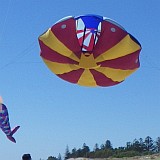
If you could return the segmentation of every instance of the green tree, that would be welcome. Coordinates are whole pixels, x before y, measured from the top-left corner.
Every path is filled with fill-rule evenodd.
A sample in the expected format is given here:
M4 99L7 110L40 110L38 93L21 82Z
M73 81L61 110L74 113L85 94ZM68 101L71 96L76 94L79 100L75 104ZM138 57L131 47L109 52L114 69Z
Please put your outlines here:
M105 146L104 144L105 149L112 149L112 145L110 141L111 140L106 140Z
M99 150L98 144L96 143L93 150L94 152Z
M77 156L77 152L76 148L73 148L72 151L72 158L76 158Z
M153 152L155 149L154 143L151 137L149 136L148 135L145 139L144 144L145 150L149 152Z
M82 149L79 148L77 151L77 157L83 157L83 154Z
M139 151L141 153L145 150L145 146L144 142L142 138L140 138L139 141L140 146Z
M128 151L133 150L133 146L131 142L127 142L126 145L126 150Z
M47 160L57 160L57 158L52 156L49 156Z
M135 139L132 146L133 146L133 150L136 151L140 152L140 142L136 139Z
M127 142L126 147L126 151L135 151L141 153L144 151L144 143L142 138L138 139L140 140L134 139L133 143L129 142Z
M104 150L105 148L104 144L101 144L100 148L102 149L100 150Z
M160 152L160 137L158 137L156 141L156 151L159 152Z
M83 157L88 157L90 150L88 146L84 143L83 145L82 152Z
M57 160L62 160L61 154L59 153Z
M66 147L65 155L64 159L66 160L66 159L70 158L70 154L68 144Z

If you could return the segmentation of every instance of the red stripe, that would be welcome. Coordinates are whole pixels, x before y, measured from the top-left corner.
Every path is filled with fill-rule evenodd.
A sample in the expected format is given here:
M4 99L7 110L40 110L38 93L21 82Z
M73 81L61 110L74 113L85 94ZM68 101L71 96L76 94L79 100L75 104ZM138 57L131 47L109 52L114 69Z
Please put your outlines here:
M54 25L53 25L51 29L55 36L68 48L74 52L76 56L80 58L81 56L81 47L80 47L76 33L76 20L75 22L74 18L70 18L70 19L60 22ZM64 29L63 26L66 26Z
M84 33L84 30L76 30L77 34L82 33Z
M90 40L88 48L89 51L92 51L94 46L94 34L92 34Z
M85 45L85 40L89 35L91 33L87 33L87 35L85 32L85 37L83 37L83 36L79 39L81 43L82 45L81 44L82 48L83 49L84 49L88 50L88 46ZM83 42L81 42L81 41L82 41Z
M82 46L83 42L83 36L78 39L80 46Z
M85 34L84 40L85 39L90 35L90 32L86 33Z
M39 42L41 50L41 57L42 57L47 60L54 62L64 63L71 64L77 64L79 63L69 58L62 55L51 49L47 46L40 40L39 41Z
M85 69L80 69L73 71L63 74L58 74L57 76L64 80L68 81L72 83L77 83L82 74L84 70Z
M109 22L105 21L103 21L102 24L102 28L99 38L95 47L93 51L94 57L96 57L103 53L104 52L111 48L115 45L127 35L128 33L117 26ZM111 28L115 28L115 32L113 32L112 33Z
M112 86L120 83L122 82L116 82L111 80L111 79L106 77L106 76L99 72L95 70L92 69L90 70L91 72L92 73L97 85L100 86L106 87L104 86L108 87L106 86Z
M107 60L103 62L97 63L97 64L102 66L100 67L108 67L112 68L125 70L129 69L133 70L132 69L138 68L140 67L139 56L140 50L137 51L131 54L127 55L126 56L111 60Z

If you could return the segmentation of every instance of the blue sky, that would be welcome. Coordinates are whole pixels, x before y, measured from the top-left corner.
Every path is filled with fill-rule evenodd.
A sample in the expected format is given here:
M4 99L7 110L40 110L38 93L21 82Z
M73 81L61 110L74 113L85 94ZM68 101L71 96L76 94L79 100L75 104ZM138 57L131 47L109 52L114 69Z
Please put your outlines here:
M74 147L81 148L84 142L93 150L95 143L102 144L109 138L114 147L125 146L126 141L131 141L136 138L144 138L149 135L155 140L160 134L160 129L158 126L160 111L160 60L160 46L159 44L160 40L159 36L160 32L160 21L158 17L160 8L160 1L156 0L152 1L148 0L87 0L36 0L29 0L25 1L15 0L1 0L0 5L0 94L3 98L4 102L8 107L10 118L11 128L19 124L21 127L14 136L18 142L14 144L7 139L2 131L0 134L0 159L8 160L13 159L20 159L24 153L30 153L34 160L45 159L49 156L58 156L59 152L63 157L67 144L71 150ZM126 79L126 81L116 86L104 88L89 88L71 84L60 79L53 74L49 70L42 61L39 55L40 50L38 42L38 37L58 20L69 15L77 16L83 14L96 14L111 18L121 24L124 28L138 39L142 46L142 51L140 55L141 66L139 70Z

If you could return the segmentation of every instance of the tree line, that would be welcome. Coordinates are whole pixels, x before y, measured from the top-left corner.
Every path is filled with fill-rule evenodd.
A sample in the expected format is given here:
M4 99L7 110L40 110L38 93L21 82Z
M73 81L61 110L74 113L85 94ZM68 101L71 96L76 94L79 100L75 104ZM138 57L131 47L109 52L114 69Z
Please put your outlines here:
M71 158L85 157L86 158L106 158L113 157L117 158L128 157L139 156L157 153L160 153L160 137L158 137L155 141L149 136L147 136L144 140L141 138L132 140L134 141L132 142L127 142L125 146L123 147L113 148L110 140L106 140L106 142L105 143L100 145L100 147L97 142L92 150L90 150L89 146L88 146L84 143L82 147L78 149L74 148L70 151L68 146L66 147L65 156L64 160Z
M85 142L82 147L83 148L75 149L77 148L73 148L70 152L69 147L70 146L67 146L65 151L64 160L66 160L70 158L76 158L80 157L89 158L116 158L131 157L138 156L149 155L157 153L160 153L160 137L158 137L155 141L149 136L147 136L144 140L141 138L132 140L134 141L132 142L126 142L126 145L121 147L113 148L112 144L110 140L106 140L104 144L102 144L99 146L97 142L92 150L91 150L89 146L87 146ZM51 156L46 160L62 160L61 154L59 154L58 157Z

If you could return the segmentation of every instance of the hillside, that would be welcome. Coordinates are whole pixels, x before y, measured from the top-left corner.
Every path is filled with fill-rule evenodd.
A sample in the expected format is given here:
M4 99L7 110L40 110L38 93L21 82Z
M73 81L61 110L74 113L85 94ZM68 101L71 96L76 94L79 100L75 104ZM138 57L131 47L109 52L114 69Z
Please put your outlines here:
M131 157L117 158L109 158L106 160L160 160L160 154L153 154L153 155L139 156ZM101 159L97 159L95 160L99 160Z
M117 158L86 158L82 157L76 158L70 158L66 160L160 160L160 154L153 154L153 155L139 156L131 157Z

